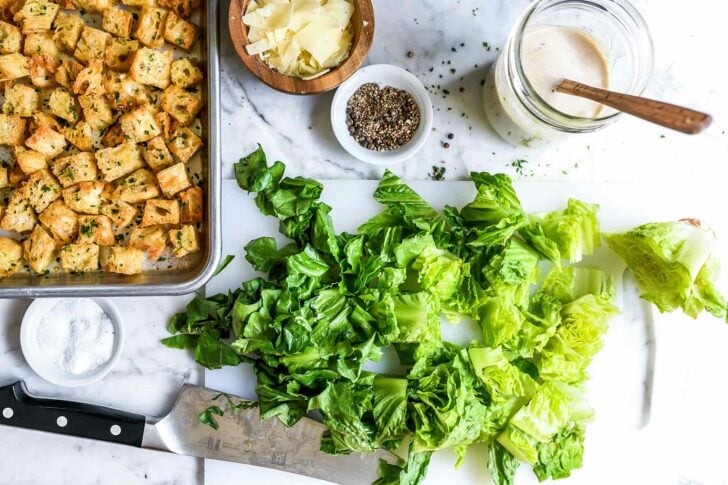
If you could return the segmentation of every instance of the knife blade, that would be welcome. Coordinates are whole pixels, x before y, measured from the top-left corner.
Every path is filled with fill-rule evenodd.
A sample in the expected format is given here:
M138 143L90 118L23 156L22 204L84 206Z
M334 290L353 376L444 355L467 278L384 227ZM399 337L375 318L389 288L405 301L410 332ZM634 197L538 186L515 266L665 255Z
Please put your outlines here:
M231 399L219 400L221 393L200 386L184 385L169 413L156 419L90 404L41 398L30 395L23 381L0 389L0 425L5 425L110 442L198 457L234 462L275 469L347 485L366 485L376 480L379 458L393 464L400 460L397 456L383 450L375 452L333 456L320 451L319 444L326 427L317 421L304 417L293 427L287 428L276 419L261 420L257 408L233 410L230 403L251 402L241 397L226 395ZM220 426L217 430L200 422L199 415L212 404L224 410L224 416L214 416Z

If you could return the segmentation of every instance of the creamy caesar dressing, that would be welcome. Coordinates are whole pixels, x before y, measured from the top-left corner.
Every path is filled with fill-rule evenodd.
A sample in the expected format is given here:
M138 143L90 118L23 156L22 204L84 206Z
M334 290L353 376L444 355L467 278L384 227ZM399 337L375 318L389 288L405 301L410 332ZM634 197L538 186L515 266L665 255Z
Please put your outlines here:
M521 46L521 61L524 73L535 91L550 106L568 115L589 118L596 118L602 109L602 105L586 99L554 91L556 86L562 79L569 79L595 87L606 89L609 87L609 67L606 57L594 38L582 30L573 27L555 26L543 26L530 29L524 35Z

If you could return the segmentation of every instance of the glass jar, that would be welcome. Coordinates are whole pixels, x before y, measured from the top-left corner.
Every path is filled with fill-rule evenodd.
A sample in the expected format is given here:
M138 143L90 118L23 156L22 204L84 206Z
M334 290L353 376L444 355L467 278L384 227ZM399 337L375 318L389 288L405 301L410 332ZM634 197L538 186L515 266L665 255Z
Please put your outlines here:
M593 118L573 116L562 112L549 105L535 90L524 72L521 55L521 47L525 33L531 29L545 27L564 27L578 29L591 38L601 49L607 61L609 72L609 89L627 94L640 95L645 88L653 67L653 46L645 21L633 6L625 0L536 0L522 14L513 29L502 52L489 71L484 88L484 105L487 116L492 126L503 138L516 145L530 146L549 142L566 134L592 132L613 123L622 114L606 106Z

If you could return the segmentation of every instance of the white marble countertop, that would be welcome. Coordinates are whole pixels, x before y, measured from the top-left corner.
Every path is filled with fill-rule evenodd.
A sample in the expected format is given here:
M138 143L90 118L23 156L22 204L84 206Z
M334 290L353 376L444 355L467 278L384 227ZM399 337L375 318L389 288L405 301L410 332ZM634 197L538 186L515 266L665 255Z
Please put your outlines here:
M728 69L722 55L728 4L711 0L694 0L687 5L681 0L633 0L650 25L656 49L656 69L646 94L709 111L716 117L713 126L702 136L689 137L627 118L599 133L574 137L540 150L508 146L489 127L482 108L481 81L504 42L511 23L528 2L524 0L374 0L377 33L367 63L391 63L408 69L429 86L435 111L434 130L427 144L414 158L392 169L407 179L426 179L435 165L446 167L446 179L464 179L471 170L504 171L518 177L588 181L641 181L647 185L665 182L699 184L702 179L725 176L728 159ZM221 1L222 152L225 178L232 177L231 165L261 142L270 158L285 161L291 174L323 178L377 178L382 170L354 160L338 146L328 120L332 93L305 98L277 93L254 79L236 58L225 27L229 0ZM18 349L19 324L27 301L0 301L0 385L25 377L32 391L49 396L85 400L149 415L164 413L183 381L200 382L203 376L188 354L164 348L157 342L166 335L165 323L190 297L115 299L127 323L127 346L119 366L104 381L82 389L67 390L54 388L31 374ZM200 460L12 429L0 428L0 484L193 484L202 482L202 464ZM520 158L528 161L522 174L517 173L510 163ZM448 150L441 145L448 133L454 133Z

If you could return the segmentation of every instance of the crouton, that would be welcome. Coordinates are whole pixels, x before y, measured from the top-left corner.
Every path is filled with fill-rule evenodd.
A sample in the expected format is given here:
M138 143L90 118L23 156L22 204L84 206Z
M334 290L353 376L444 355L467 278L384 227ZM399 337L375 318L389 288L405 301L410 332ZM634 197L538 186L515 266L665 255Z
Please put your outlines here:
M22 23L22 30L23 34L27 34L43 30L50 30L59 9L58 5L48 0L26 0L22 8L14 15L14 21Z
M39 170L29 175L28 179L21 188L20 190L31 205L36 213L40 213L47 208L50 204L61 196L60 187L58 183L48 170Z
M164 140L168 139L172 130L173 124L177 125L169 114L163 111L160 111L155 114L155 118L161 129Z
M110 73L103 82L104 91L113 108L119 111L126 111L134 107L146 105L150 103L150 98L144 85L125 75L114 73Z
M61 128L61 132L72 145L82 151L92 151L93 147L94 131L92 127L85 121L81 121L72 127L65 127Z
M131 230L129 240L128 246L145 252L151 261L157 261L166 247L166 234L164 230L161 226L155 226L153 227L135 227Z
M68 89L72 89L74 82L78 75L86 67L82 64L72 59L63 59L55 72L54 77L55 82Z
M144 209L141 227L169 224L178 224L180 216L179 203L177 200L160 199L151 199L146 202Z
M172 134L168 144L169 149L173 155L183 163L187 163L192 157L198 151L203 147L203 142L193 131L185 127L180 127Z
M201 222L203 217L203 191L200 187L196 186L181 192L177 195L180 201L180 223L194 223Z
M48 267L53 261L56 249L56 242L46 230L41 225L36 225L28 239L23 242L24 257L31 269L37 273L44 273Z
M15 187L19 185L28 178L28 175L23 172L20 168L18 164L14 164L11 168L8 175L9 186Z
M95 244L84 244L72 243L64 246L60 251L61 266L65 272L92 272L99 270L99 246Z
M23 195L20 191L14 191L11 196L0 223L0 228L8 231L20 233L31 231L37 222L36 216L30 203Z
M93 59L89 61L88 66L80 71L76 77L73 84L73 92L78 95L87 95L102 96L105 92L104 88L103 69L103 62L98 59Z
M182 88L173 85L166 88L163 93L160 100L160 104L163 110L168 113L178 121L181 125L188 125L193 121L201 109L203 105L202 101L199 96L189 92Z
M188 18L192 13L195 9L199 8L200 4L200 0L157 0L160 7L168 8L174 12L181 17Z
M174 85L182 88L186 88L200 83L203 79L203 75L201 70L191 62L190 58L184 58L173 62L171 66L171 80Z
M23 53L27 56L31 56L42 59L43 67L54 72L60 61L59 57L60 53L58 48L53 38L51 31L43 31L30 34L25 38Z
M114 71L125 72L130 69L133 55L139 48L139 42L135 40L130 40L114 38L107 47L105 55L106 65Z
M162 51L158 51L151 49L141 48L134 53L129 71L130 76L136 81L142 84L149 85L164 89L169 85L171 65L173 61L173 54L171 50Z
M164 44L164 30L167 17L168 11L164 9L154 7L144 6L141 10L136 26L132 34L133 38L137 39L145 46L151 48L161 48Z
M25 134L26 120L17 115L12 115L0 114L0 145L4 145L15 146L22 145L25 139Z
M30 174L39 170L44 170L48 168L47 160L44 155L36 151L27 149L21 146L14 146L12 152L16 163L25 174Z
M26 146L43 154L50 159L54 158L63 152L67 144L65 137L60 133L45 125L42 125L37 128L30 137L25 140Z
M140 149L133 143L125 143L115 147L101 149L96 152L96 158L99 169L102 173L105 181L110 182L129 174L145 166L142 158Z
M147 142L146 150L144 150L144 158L147 164L156 172L173 164L174 161L162 137L158 136Z
M79 232L77 242L83 244L89 244L94 243L100 246L110 246L116 244L115 236L111 224L111 220L107 217L103 215L84 215L79 217L78 221L79 227Z
M86 12L103 13L107 9L111 8L116 2L116 0L73 0L74 5L79 9Z
M39 95L33 87L24 84L14 83L7 83L5 89L5 98L3 106L3 113L10 115L16 115L24 117L30 117L38 109L39 99Z
M138 211L134 206L126 202L116 201L118 202L110 202L102 204L100 212L110 218L115 225L121 228L131 225L137 217Z
M85 24L82 18L76 14L60 11L57 16L54 23L54 33L53 37L58 47L68 52L73 52L79 39Z
M197 232L194 226L190 225L184 225L177 229L173 229L169 231L169 239L173 254L177 257L183 257L189 254L196 252L200 249Z
M74 56L82 62L87 63L93 59L104 60L106 48L111 39L111 35L101 30L86 25L83 29L74 51Z
M161 130L154 116L154 113L150 106L144 106L136 109L127 113L120 118L120 126L127 138L134 142L140 143L145 142L161 134Z
M107 129L102 139L102 143L104 147L108 148L112 148L118 146L127 142L126 136L123 132L119 123L118 122L113 125Z
M10 168L5 163L0 166L0 188L6 188L10 186L9 176ZM0 221L2 218L2 214L4 210L4 206L0 206Z
M77 99L83 110L84 118L89 124L93 130L99 131L104 130L114 122L114 115L107 99L103 96L82 95Z
M20 243L8 237L0 237L0 277L7 277L17 272L23 265L22 256L23 258L23 249Z
M97 167L93 153L81 152L76 154L57 159L52 162L52 171L64 188L68 187L81 182L90 182L95 181L97 174Z
M0 22L0 54L18 53L21 49L22 45L22 35L19 28L11 24L1 21Z
M123 247L113 246L111 250L110 254L103 264L103 270L107 272L124 274L125 275L134 275L142 272L144 260L144 252L138 249L130 247Z
M119 201L133 203L139 203L159 196L160 192L154 174L145 169L140 169L130 175L118 183L116 188L113 193L113 199Z
M104 10L102 18L102 28L106 31L117 36L125 39L130 37L133 19L133 16L131 11L112 7Z
M69 91L64 88L55 88L52 92L48 100L48 105L51 113L57 117L65 120L74 125L79 119L79 110L76 102L76 98Z
M55 85L54 75L47 63L47 59L41 55L35 55L27 57L28 75L32 85L38 88L49 88Z
M159 185L163 193L168 197L172 197L177 193L191 186L184 163L178 163L168 168L162 170L156 174Z
M59 198L52 203L37 217L43 225L48 229L56 240L65 243L69 242L75 238L78 232L78 216Z
M29 66L29 60L23 55L19 53L8 54L0 55L0 81L8 81L24 77L30 75Z
M198 37L199 29L195 24L186 21L181 18L174 12L170 12L167 18L164 31L164 40L169 43L190 52Z
M96 181L88 181L79 183L70 187L63 189L62 194L65 204L78 213L93 215L98 215L103 202L102 194L106 185L102 182Z

